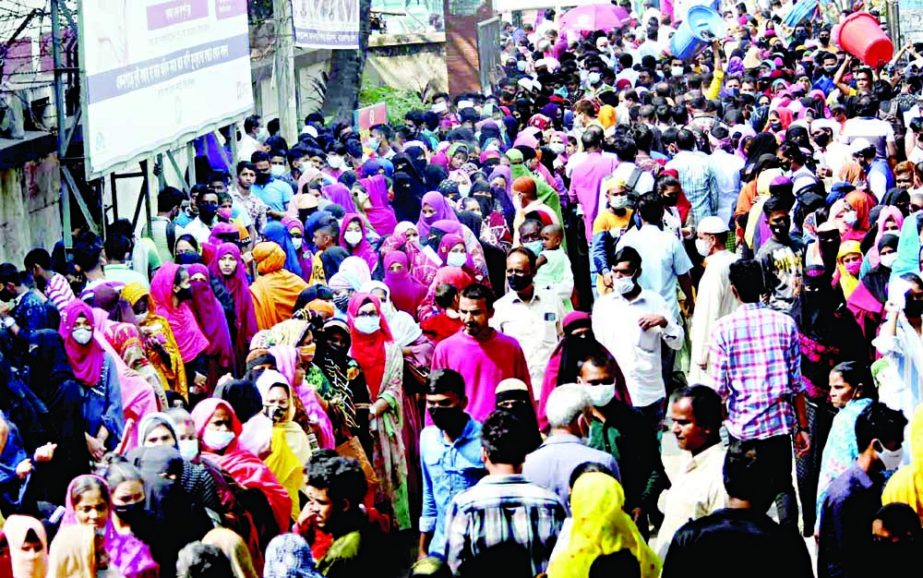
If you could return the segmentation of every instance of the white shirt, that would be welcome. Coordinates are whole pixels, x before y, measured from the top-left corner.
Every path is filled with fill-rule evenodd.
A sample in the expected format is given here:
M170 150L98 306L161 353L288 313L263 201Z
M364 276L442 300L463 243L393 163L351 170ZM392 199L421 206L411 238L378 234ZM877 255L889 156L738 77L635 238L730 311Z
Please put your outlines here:
M723 468L726 451L720 442L694 456L684 451L686 462L679 470L676 478L671 481L671 488L662 494L660 499L661 509L665 516L654 545L655 552L664 560L670 544L676 532L687 522L701 518L727 506L728 497L723 484Z
M640 254L642 261L642 269L639 282L643 289L657 292L669 306L668 310L672 321L678 321L680 317L679 305L676 297L678 277L687 273L692 269L692 264L680 240L670 231L660 229L653 225L645 224L641 228L628 230L620 239L617 245L617 250L630 245Z
M563 331L562 327L564 312L561 300L556 294L537 287L530 302L523 301L515 291L509 291L494 304L494 314L490 321L491 327L517 340L524 352L532 383L532 390L536 400L540 398L542 384L546 367Z
M188 234L193 236L199 244L200 246L206 242L207 242L210 236L211 229L206 225L196 216L186 227L178 228L176 235L177 239L183 234Z
M744 168L745 162L739 155L729 153L722 149L717 149L710 156L713 171L718 192L718 203L717 216L726 223L730 221L741 188L740 179L740 171Z
M592 329L599 342L606 347L615 358L625 377L633 404L637 407L645 407L663 399L666 394L662 373L661 354L661 341L676 350L681 349L684 339L684 331L671 315L670 307L659 294L643 289L633 301L629 301L621 295L610 293L600 298L594 305L592 315ZM640 327L638 320L647 313L661 315L667 319L666 327L655 327L645 331Z
M722 250L708 257L704 272L699 283L696 304L691 323L690 334L691 343L689 383L706 383L707 373L700 365L707 365L709 336L714 323L719 319L737 308L738 303L731 290L728 276L730 264L738 259L738 255L726 250Z
M885 159L888 157L887 150L888 145L896 142L893 128L889 122L875 118L850 118L845 122L841 136L842 142L847 145L859 138L864 138L868 140L876 146L877 154L878 158Z
M250 162L253 153L260 150L263 150L263 145L256 139L245 133L241 138L238 144L237 150L238 156L238 162L243 161Z

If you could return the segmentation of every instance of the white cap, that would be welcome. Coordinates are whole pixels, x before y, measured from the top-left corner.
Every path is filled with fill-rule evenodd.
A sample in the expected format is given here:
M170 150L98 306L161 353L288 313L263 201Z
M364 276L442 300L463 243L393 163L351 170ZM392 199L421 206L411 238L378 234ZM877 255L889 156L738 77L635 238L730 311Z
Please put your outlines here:
M864 151L870 148L874 148L875 146L872 142L867 139L863 138L857 138L850 143L850 151L854 154Z
M307 125L302 128L301 133L302 134L307 134L313 137L313 138L317 138L318 134L316 129L313 126Z
M709 216L702 219L697 226L697 230L702 233L709 234L718 234L725 233L729 231L727 224L720 217L714 216Z

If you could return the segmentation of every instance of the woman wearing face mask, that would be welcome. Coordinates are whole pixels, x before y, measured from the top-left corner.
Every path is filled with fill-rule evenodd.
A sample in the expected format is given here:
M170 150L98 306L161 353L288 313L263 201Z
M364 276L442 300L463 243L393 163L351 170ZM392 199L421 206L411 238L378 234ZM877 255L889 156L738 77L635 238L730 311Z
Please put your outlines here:
M406 256L408 263L408 269L412 278L416 281L428 287L440 265L440 261L434 251L425 248L419 234L417 226L409 222L403 222L398 224L393 235L384 240L380 252L384 257L395 251L403 252Z
M373 294L357 293L350 300L348 315L352 343L351 354L358 362L366 380L371 402L369 414L373 443L372 464L379 481L379 499L389 505L398 528L403 529L410 527L410 517L407 481L407 468L406 455L401 430L405 425L400 415L403 404L403 355L382 315L380 301Z
M219 376L229 372L236 366L236 362L229 327L229 317L233 324L234 309L230 307L226 310L216 296L212 289L209 270L203 265L197 264L186 267L189 274L193 298L190 305L200 328L208 341L208 346L205 350L207 373L207 392L213 390Z
M264 240L274 242L282 248L286 256L285 265L285 269L297 276L304 279L305 274L301 266L301 262L298 257L298 253L294 245L288 228L280 222L274 221L266 224L261 232L261 234Z
M145 351L149 360L168 389L188 398L187 378L181 353L169 321L164 317L157 314L149 291L139 284L125 285L122 291L122 297L130 303L142 334Z
M877 242L877 264L864 275L847 301L847 305L868 340L874 339L883 318L884 307L888 294L888 285L891 275L893 266L897 258L897 250L899 242L898 234L890 233L881 234Z
M430 191L423 196L420 217L415 228L421 239L428 239L430 234L430 228L432 224L442 220L458 221L454 210L449 204L441 193L437 191Z
M563 318L563 336L553 351L546 369L538 406L537 417L540 428L543 432L548 426L546 414L547 401L551 391L559 385L577 382L579 360L584 359L587 352L605 349L596 339L593 333L590 316L587 312L573 311ZM616 380L615 398L631 406L631 397L624 380Z
M281 220L282 226L287 230L297 259L299 263L302 273L302 277L305 281L309 281L312 273L312 263L313 257L310 249L306 243L305 234L305 227L299 219L294 217L287 217Z
M395 307L399 310L415 316L418 308L426 294L427 288L421 283L412 277L409 270L409 261L406 253L395 251L385 255L383 262L385 273L384 282L391 292Z
M271 471L258 457L243 448L237 440L242 431L242 426L234 411L226 401L214 398L209 398L199 403L191 413L195 424L202 456L213 462L230 475L235 481L246 489L257 489L268 503L273 520L261 519L262 515L251 508L251 512L258 527L266 529L261 534L261 542L265 543L267 538L278 533L287 531L291 523L292 504L288 493ZM271 531L266 524L274 522L275 529Z
M83 386L82 399L83 415L86 421L86 444L92 458L98 462L106 452L114 450L119 443L123 434L124 420L121 392L115 362L95 338L94 316L90 307L80 300L75 300L64 309L59 332L61 336L76 379Z
M46 578L48 567L48 543L45 530L40 521L32 517L20 515L13 515L7 518L3 527L3 534L8 545L13 578Z
M841 243L837 258L837 272L838 282L844 298L848 300L859 283L859 274L863 257L861 251L859 243L855 241L847 241Z
M151 363L143 346L141 331L137 325L130 323L109 323L104 331L105 339L110 343L127 367L143 377L153 390L161 407L165 407L167 403L165 392L166 384L161 379L160 375Z
M283 374L273 370L266 370L261 374L256 383L262 397L264 415L273 421L271 452L263 461L286 489L292 501L292 518L297 519L300 514L298 494L305 484L303 469L310 459L311 447L308 437L304 430L292 421L294 414L294 406L289 385Z
M129 524L117 527L111 516L112 509L111 494L109 487L101 477L90 475L84 475L73 480L68 488L65 512L61 524L62 530L68 527L77 525L91 528L96 536L95 544L97 549L97 565L106 568L112 567L126 578L155 578L159 575L157 562L153 559L149 546L133 535ZM52 558L54 558L54 549L57 539L52 546ZM143 504L143 489L140 497Z
M227 290L233 302L235 314L233 326L229 327L234 349L234 356L237 362L236 367L236 374L242 374L250 341L258 329L254 310L253 299L250 292L245 266L241 258L239 249L232 243L224 243L217 247L215 257L210 265L209 269L211 276Z
M816 486L821 452L830 427L833 413L829 403L828 375L832 367L845 360L869 360L868 346L855 319L844 305L843 299L821 267L813 266L807 269L795 309L795 316L801 347L800 367L807 398L807 415L813 449L806 457L796 459L796 464L799 494L804 505L802 509L804 527L813 528L815 510L813 499L817 495Z
M173 264L164 264L157 272L151 282L151 293L155 306L155 311L167 320L176 339L185 368L186 377L190 380L189 393L193 395L200 394L204 391L208 369L205 352L209 344L200 327L190 306L193 297L188 270L183 267Z
M443 267L449 267L460 268L477 282L490 286L489 278L481 274L479 270L475 267L473 262L467 251L464 241L459 235L453 234L445 234L439 243L437 253L442 260Z
M337 319L330 319L325 322L323 333L319 338L318 357L320 367L331 384L331 397L327 399L328 407L335 408L338 413L332 413L338 447L356 435L359 440L367 456L372 456L372 438L369 431L369 412L370 402L368 386L358 363L350 354L351 341L349 327L345 322Z
M872 376L866 365L855 361L848 361L837 364L829 373L829 402L835 412L825 444L819 446L823 448L816 494L816 504L818 516L830 483L852 466L859 454L856 438L855 428L858 415L877 398Z
M367 237L367 231L361 217L357 214L349 214L344 217L342 224L342 228L343 232L340 240L340 246L348 251L350 255L362 258L368 266L370 272L374 272L378 266L378 256Z
M501 174L488 183L483 180L476 181L472 189L470 198L477 202L479 214L482 222L479 237L480 241L487 243L506 252L512 246L512 235L509 230L505 217L498 199L506 196L505 187L505 179Z
M358 181L364 188L368 197L368 205L365 212L369 222L378 235L384 237L392 234L397 223L394 210L388 197L388 184L384 175L375 175Z

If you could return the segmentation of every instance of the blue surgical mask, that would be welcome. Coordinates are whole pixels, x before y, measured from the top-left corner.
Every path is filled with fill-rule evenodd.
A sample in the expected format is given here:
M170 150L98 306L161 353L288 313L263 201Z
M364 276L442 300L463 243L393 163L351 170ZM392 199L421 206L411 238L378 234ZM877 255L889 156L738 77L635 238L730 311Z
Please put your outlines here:
M538 257L543 248L541 240L538 240L529 242L523 244L524 247L528 249L537 257Z
M202 440L207 447L219 451L224 450L234 440L235 436L234 431L223 431L206 429L202 435L203 439Z

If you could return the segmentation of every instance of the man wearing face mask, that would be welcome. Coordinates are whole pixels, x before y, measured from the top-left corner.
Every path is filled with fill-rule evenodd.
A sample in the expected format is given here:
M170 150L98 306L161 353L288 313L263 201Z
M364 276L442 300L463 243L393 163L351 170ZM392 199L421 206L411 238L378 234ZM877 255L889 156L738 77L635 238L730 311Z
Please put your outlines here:
M269 153L258 151L252 155L251 160L255 169L255 181L251 187L251 193L264 202L268 207L267 213L270 218L278 220L284 217L289 202L293 195L292 189L283 181L276 179L272 174L271 158Z
M684 329L678 324L665 300L655 292L642 289L639 281L642 269L642 258L633 247L624 247L614 255L612 271L613 292L602 297L593 305L593 331L597 338L612 354L624 374L633 405L650 420L652 428L659 428L664 417L666 392L662 367L662 343L674 350L680 350L684 339Z
M264 150L262 142L268 136L264 130L262 120L259 115L251 115L244 120L244 133L241 137L238 143L238 156L237 161L249 161L253 153Z
M527 455L523 468L523 475L528 481L554 492L558 495L570 516L569 497L570 491L569 482L573 471L580 465L586 463L597 463L606 466L614 475L616 479L620 478L618 464L611 454L589 447L585 441L589 436L589 425L591 421L591 403L584 386L579 384L564 384L555 388L548 397L547 410L547 417L550 428L550 435L539 448Z
M578 362L577 382L583 387L591 403L588 443L590 447L604 452L612 456L618 464L621 481L625 494L625 510L633 519L644 537L648 536L648 513L656 512L658 496L671 485L663 467L657 433L651 428L649 420L642 414L617 395L622 378L621 371L610 353L603 346L597 345L584 353Z
M445 517L454 496L476 484L486 473L481 456L481 425L464 411L468 401L465 395L465 382L460 374L450 369L434 370L429 376L426 391L426 405L434 425L425 427L420 435L420 448L422 471L423 508L420 520L419 558L430 556L445 559Z
M771 308L784 313L789 313L800 290L804 269L804 248L801 241L792 237L791 232L790 201L783 197L769 197L762 206L772 236L762 244L755 258L760 263L767 285L765 289L768 296L768 303Z
M711 329L716 321L735 310L739 304L731 291L728 275L730 264L738 260L738 256L726 249L726 243L729 232L728 225L718 217L708 217L699 224L695 246L700 255L705 258L705 270L699 282L697 294L697 306L692 317L690 333L691 345L691 360L688 378L689 383L705 383L707 378L706 370L708 362L708 340Z
M215 218L219 206L218 195L205 185L197 184L192 188L192 193L199 214L187 225L178 232L177 237L186 234L192 235L200 245L207 242L211 233L211 229L217 222Z
M563 331L562 326L564 311L561 300L552 292L535 286L534 281L537 257L531 250L521 247L511 249L506 262L507 282L510 290L495 303L495 312L489 324L505 335L515 338L525 352L535 399L539 399L545 370L552 353Z
M4 328L14 335L20 336L25 339L33 331L41 329L56 329L60 321L60 316L54 306L35 288L28 288L22 282L22 277L16 266L11 263L2 263L0 267L0 311L0 319Z
M876 514L881 507L886 471L896 469L900 466L902 455L901 447L907 420L901 412L891 409L883 403L873 402L858 415L855 428L857 446L861 452L852 467L831 483L825 496L820 512L818 546L818 578L872 576L877 568L876 560L872 555L872 534L870 530Z

